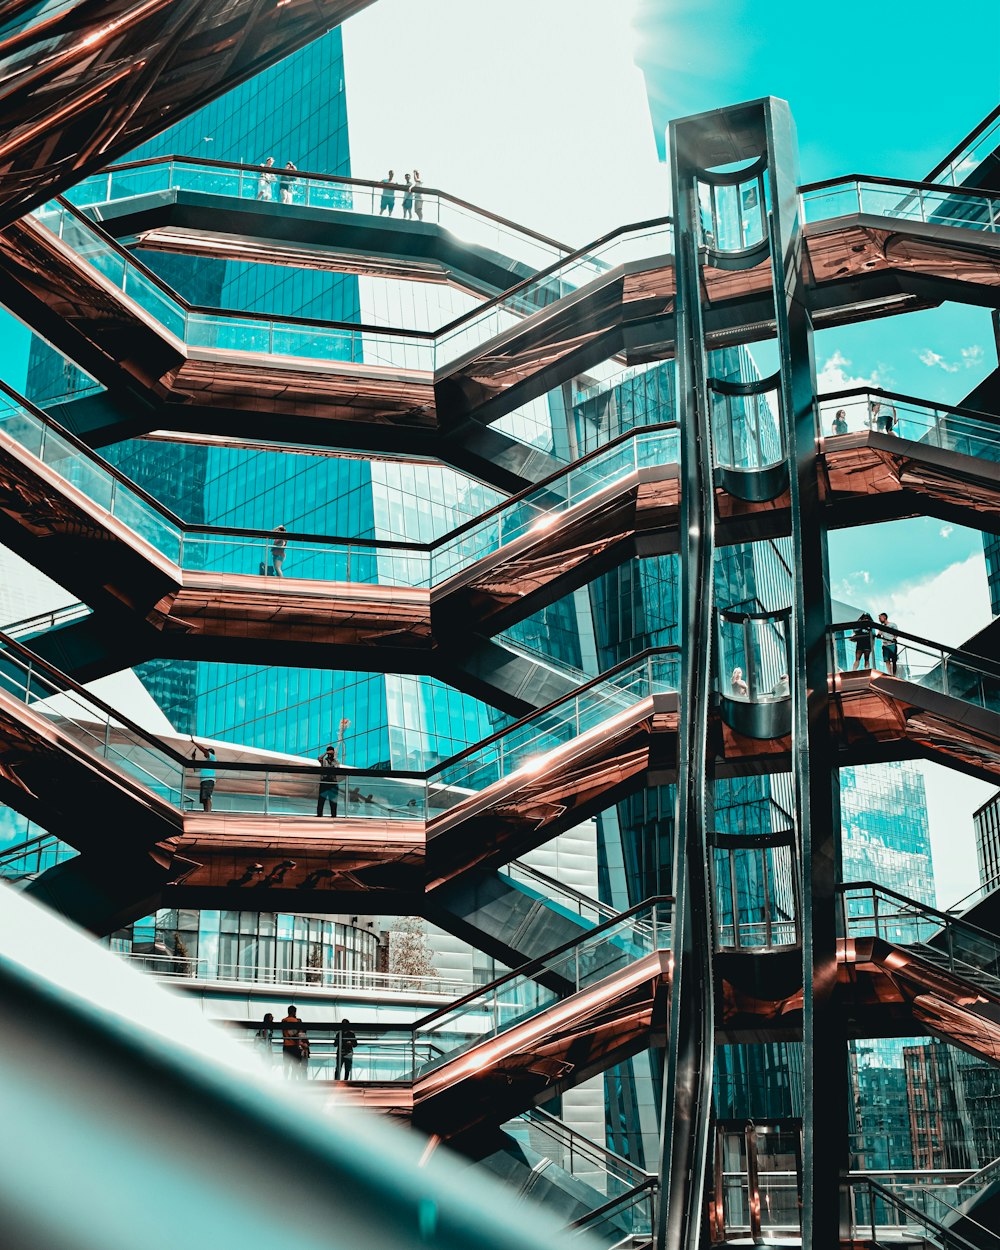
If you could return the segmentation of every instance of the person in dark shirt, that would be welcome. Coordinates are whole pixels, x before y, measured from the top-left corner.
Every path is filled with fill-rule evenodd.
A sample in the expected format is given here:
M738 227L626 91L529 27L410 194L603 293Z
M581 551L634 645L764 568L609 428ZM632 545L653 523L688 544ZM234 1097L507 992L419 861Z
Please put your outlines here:
M891 676L896 676L897 672L898 650L898 639L895 631L897 627L895 622L890 621L886 612L880 612L878 619L882 629L877 636L881 642L882 650L882 657L885 664L887 673Z
M345 1018L340 1026L337 1038L337 1050L335 1079L340 1080L350 1081L353 1067L353 1054L357 1045L357 1036L350 1027L350 1021Z
M281 173L278 185L280 201L285 204L292 204L292 191L294 183L293 173L297 167L289 160Z
M873 635L871 626L875 623L869 613L865 612L860 616L850 640L855 643L855 659L852 671L856 671L860 668L870 668L871 654L873 647Z
M198 748L207 763L200 768L199 800L204 811L212 812L212 798L216 784L215 753L214 749L202 746Z
M319 763L321 768L317 807L317 817L324 817L325 804L329 803L331 817L336 817L338 813L339 787L339 761L336 747L330 744L319 758Z

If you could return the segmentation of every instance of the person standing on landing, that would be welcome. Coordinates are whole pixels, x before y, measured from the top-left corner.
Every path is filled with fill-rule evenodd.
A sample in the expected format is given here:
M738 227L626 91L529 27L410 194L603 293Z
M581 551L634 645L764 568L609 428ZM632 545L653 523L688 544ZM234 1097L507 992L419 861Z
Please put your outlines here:
M379 214L387 213L391 216L394 210L395 202L395 193L391 185L394 179L394 171L390 169L386 178L382 180L383 189L381 195Z
M882 656L888 675L896 677L898 656L898 641L895 631L897 627L895 622L889 620L887 613L883 611L879 615L878 620L882 629L877 636L881 642Z
M271 201L272 197L272 188L275 181L275 173L269 172L274 164L274 157L268 157L264 163L265 167L259 174L256 196L257 200L266 201Z
M212 812L212 797L216 784L215 749L202 746L198 748L207 763L200 768L199 800L203 811ZM192 758L197 759L197 752Z

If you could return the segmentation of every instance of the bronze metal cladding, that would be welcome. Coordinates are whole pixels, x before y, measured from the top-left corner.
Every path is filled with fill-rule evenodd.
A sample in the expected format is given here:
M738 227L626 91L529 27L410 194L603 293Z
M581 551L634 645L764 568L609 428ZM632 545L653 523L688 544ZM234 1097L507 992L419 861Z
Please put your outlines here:
M407 439L478 416L490 422L591 364L625 351L624 362L672 356L674 272L670 258L637 262L616 269L474 347L464 358L433 373L319 359L275 357L192 347L178 355L178 342L164 333L157 344L155 327L82 261L74 269L64 250L28 218L0 246L0 262L11 280L15 309L37 318L54 313L48 333L58 347L61 339L102 383L138 388L159 407L150 410L149 426L219 432L234 412L314 418L333 445L366 426L408 451ZM931 280L941 286L929 303L955 296L993 303L1000 280L1000 255L993 235L898 223L907 230L878 230L848 218L812 226L807 235L816 292L829 305L828 283L843 279L843 298L855 319L900 309L899 295L909 278L919 279L919 295ZM720 269L707 276L714 300L706 312L708 330L722 306L732 304L737 312L720 317L729 342L745 341L772 332L758 305L769 277L762 266L748 271ZM855 280L860 275L892 271L898 281L885 307L883 286L872 294L872 307ZM108 335L124 335L123 363L111 358ZM643 323L656 343L631 345L632 331ZM140 336L141 350L128 350L130 334ZM46 259L59 252L59 264L48 273ZM218 408L220 426L213 426L212 410Z
M833 718L844 749L860 755L866 749L905 744L916 749L915 753L938 759L966 773L995 783L1000 780L1000 715L929 688L880 673L839 673L833 680Z
M105 0L100 5L81 1L60 6L35 6L0 42L0 102L6 120L0 146L0 224L5 224L142 142L239 83L271 65L365 7L368 0L283 0L279 6L250 0Z
M430 592L420 589L347 583L318 582L301 579L190 571L184 570L182 587L172 599L160 601L158 611L170 616L164 628L201 636L322 643L337 646L431 649Z
M900 507L922 515L936 506L952 514L963 512L978 517L981 528L1000 528L1000 463L887 434L866 431L824 439L820 443L827 503L851 516L850 506L874 497L899 496Z

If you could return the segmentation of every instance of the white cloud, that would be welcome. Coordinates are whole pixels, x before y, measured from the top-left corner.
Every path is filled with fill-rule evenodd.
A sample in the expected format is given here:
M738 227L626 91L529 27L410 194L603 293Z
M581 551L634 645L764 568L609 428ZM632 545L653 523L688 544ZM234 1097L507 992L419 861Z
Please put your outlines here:
M869 386L876 387L881 385L878 369L873 371L868 377L850 374L851 361L843 356L844 355L838 350L824 362L817 375L818 394L840 391Z
M959 366L948 362L940 354L926 348L923 352L918 352L918 359L926 366L930 368L938 367L947 372L953 373L958 371Z
M853 606L864 588L871 584L871 573L867 570L859 570L844 577L832 585L831 589L833 597Z
M977 552L963 561L952 564L940 572L901 586L888 595L878 610L886 609L899 628L946 645L957 646L992 620L986 576L984 554Z
M962 367L969 368L975 368L981 365L984 355L983 349L979 344L959 349L960 360L956 362L948 361L940 354L930 349L925 349L916 353L921 363L930 368L939 368L948 373L958 373Z
M939 533L942 538L947 539L954 531L954 527L950 525L945 525L940 528Z

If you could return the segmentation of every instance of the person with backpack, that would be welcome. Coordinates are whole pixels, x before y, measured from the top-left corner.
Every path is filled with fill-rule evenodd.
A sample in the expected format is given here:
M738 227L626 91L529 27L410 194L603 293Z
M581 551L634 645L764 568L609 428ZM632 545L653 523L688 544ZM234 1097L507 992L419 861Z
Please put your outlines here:
M350 1081L353 1067L353 1054L357 1046L357 1036L351 1028L349 1020L345 1017L339 1028L337 1039L336 1062L336 1069L335 1080L341 1080Z

